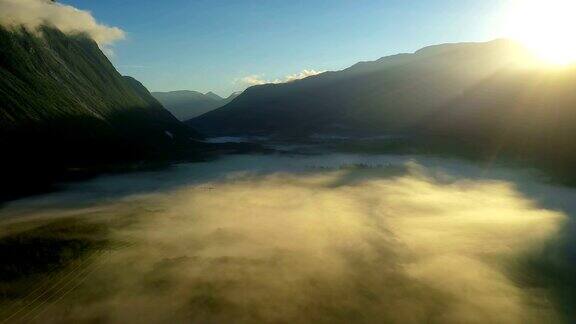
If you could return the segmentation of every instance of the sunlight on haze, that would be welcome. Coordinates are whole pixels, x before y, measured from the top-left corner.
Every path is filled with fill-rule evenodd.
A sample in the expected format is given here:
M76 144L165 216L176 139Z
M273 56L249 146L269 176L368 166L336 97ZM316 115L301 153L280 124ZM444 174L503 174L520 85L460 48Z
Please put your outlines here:
M506 36L521 42L531 50L541 59L550 64L557 65L567 65L576 62L576 42L573 37L576 29L576 20L572 17L576 11L576 1L572 0L513 0L506 10L505 19L505 30Z

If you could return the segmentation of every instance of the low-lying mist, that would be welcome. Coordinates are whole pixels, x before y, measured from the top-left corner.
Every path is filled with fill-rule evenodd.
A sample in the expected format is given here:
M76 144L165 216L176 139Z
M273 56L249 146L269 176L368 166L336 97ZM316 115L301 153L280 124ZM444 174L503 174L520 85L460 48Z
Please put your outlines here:
M557 261L570 220L569 211L534 200L528 193L553 187L525 179L537 189L521 190L515 181L496 177L457 174L415 162L403 162L389 158L359 165L357 158L349 165L338 159L267 157L265 173L245 157L234 157L210 165L182 166L174 170L143 175L138 180L133 176L104 178L82 188L107 185L118 195L96 200L71 192L31 201L25 209L22 202L6 208L1 239L55 221L77 219L90 226L105 226L106 247L70 262L66 269L52 274L36 274L31 278L37 282L20 296L4 297L0 309L0 318L17 319L27 322L211 323L549 323L565 321L566 292L558 293L555 283L562 268ZM558 195L572 194L569 189L556 188ZM296 162L313 168L290 168ZM78 230L76 222L65 235ZM463 169L482 170L461 164ZM83 231L83 238L96 233Z

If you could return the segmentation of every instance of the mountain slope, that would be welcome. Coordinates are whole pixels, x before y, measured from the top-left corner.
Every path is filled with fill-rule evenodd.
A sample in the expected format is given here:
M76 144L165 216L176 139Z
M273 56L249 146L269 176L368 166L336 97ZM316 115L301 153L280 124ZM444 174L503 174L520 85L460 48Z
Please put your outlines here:
M521 56L527 55L520 46L510 41L499 40L487 43L447 44L425 48L413 54L403 54L383 58L376 61L359 63L343 71L324 73L297 81L281 84L273 84L251 87L230 104L192 120L189 124L208 134L221 135L255 134L304 135L319 132L357 132L370 133L386 131L400 131L414 126L435 108L447 104L466 90L504 68L512 68Z
M225 99L221 97L213 92L210 91L205 94L206 97L219 101Z
M230 102L240 95L241 93L242 95L242 91L237 91L232 93L227 97L223 99L226 101L226 104Z
M538 64L526 49L510 41L500 40L486 43L447 44L425 48L413 54L403 54L357 64L343 71L326 73L289 83L265 85L250 88L229 104L190 121L189 124L210 135L224 136L253 134L284 137L305 137L317 133L347 135L404 135L402 148L429 153L442 153L462 155L491 161L500 157L524 161L540 166L564 181L576 183L576 127L576 66L557 69Z
M233 92L228 98L223 98L212 92L204 94L196 91L180 90L181 91L159 92L153 92L152 95L177 118L183 121L196 117L220 107L232 101L238 94Z
M52 28L43 28L39 34L22 29L15 31L0 27L0 146L2 150L1 169L6 191L13 193L18 191L16 186L27 187L21 182L23 175L32 182L46 182L69 169L85 168L110 163L140 159L153 159L182 154L196 146L194 139L198 137L197 133L177 120L137 81L119 74L93 40L81 35L70 36Z
M224 99L215 95L203 94L197 91L179 90L181 91L159 92L153 92L152 95L176 117L180 120L186 120L200 115L224 105L225 104Z
M576 67L557 70L527 70L523 71L505 70L499 72L468 90L449 104L437 110L421 123L420 131L421 137L439 139L450 142L457 140L460 146L465 146L478 152L483 152L488 158L493 159L503 156L530 160L559 176L564 180L571 182L576 181L576 173L573 169L576 162L576 90Z

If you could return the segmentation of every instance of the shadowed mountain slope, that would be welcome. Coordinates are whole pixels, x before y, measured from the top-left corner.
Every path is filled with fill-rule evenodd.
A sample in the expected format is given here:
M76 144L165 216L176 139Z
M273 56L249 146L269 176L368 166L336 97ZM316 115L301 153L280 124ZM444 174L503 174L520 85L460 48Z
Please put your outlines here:
M437 107L447 104L467 90L502 69L513 68L518 64L519 57L528 56L518 44L505 40L497 40L487 43L448 44L428 47L411 54L403 54L385 57L373 62L362 62L342 71L324 73L300 80L282 84L268 84L249 88L234 101L225 106L192 120L189 124L208 134L221 135L255 134L298 135L309 135L313 133L375 133L400 131L416 125Z
M32 187L25 183L46 182L69 169L88 168L105 164L138 159L154 159L191 153L197 145L194 139L200 137L197 133L177 120L137 81L119 74L94 41L82 35L70 36L52 28L44 28L38 33L25 30L10 30L0 27L0 145L2 149L1 170L6 191L12 193L18 192L18 187Z
M535 162L568 181L576 181L576 172L572 170L576 160L576 67L552 68L536 61L526 49L512 41L497 40L486 43L448 44L428 47L411 54L402 54L383 58L376 61L359 63L343 71L331 72L284 84L269 84L250 88L230 104L189 121L190 125L210 135L260 135L303 138L314 134L359 135L400 135L407 139L408 146L432 153L443 152L472 155L484 159L494 159L502 156Z
M418 133L421 140L433 139L468 147L491 159L496 159L501 156L533 161L560 176L567 181L572 182L576 181L576 172L573 168L576 163L576 91L576 67L557 70L502 70L469 89L451 102L430 114L422 123Z

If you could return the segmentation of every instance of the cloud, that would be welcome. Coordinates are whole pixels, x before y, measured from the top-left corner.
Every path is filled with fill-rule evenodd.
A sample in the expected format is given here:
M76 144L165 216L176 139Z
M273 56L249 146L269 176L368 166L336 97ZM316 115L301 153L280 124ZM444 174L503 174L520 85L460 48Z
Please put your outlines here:
M263 79L262 78L260 75L248 75L250 76L246 76L238 80L239 82L249 86L260 85L268 83L277 83L272 81L267 81Z
M301 71L301 72L285 76L283 79L277 79L269 80L265 79L262 75L257 75L255 74L246 76L237 80L237 82L247 86L250 86L266 84L276 84L290 82L312 76L322 73L322 71L318 71L311 69L305 69Z
M120 28L107 26L96 21L90 12L77 9L71 6L53 2L48 0L0 0L0 24L10 28L22 26L34 31L44 25L52 26L67 34L84 33L96 41L102 48L125 37L125 33Z
M524 257L535 254L557 237L566 216L560 212L544 209L525 197L510 182L489 180L451 180L445 176L435 177L418 164L409 163L406 172L391 176L387 169L357 169L300 173L277 173L266 175L236 174L225 179L185 186L168 192L133 195L90 209L85 221L126 225L113 227L111 238L115 246L93 262L95 266L73 295L54 304L42 314L42 319L67 322L150 322L247 323L261 322L312 323L425 323L547 323L559 320L548 291L537 286L534 273L520 266ZM87 213L85 209L75 209L78 215ZM64 212L67 217L75 212L73 208ZM521 277L530 278L526 284Z
M285 82L288 82L305 78L311 76L317 75L317 74L321 73L320 71L304 69L299 73L294 74L286 76L285 78Z

